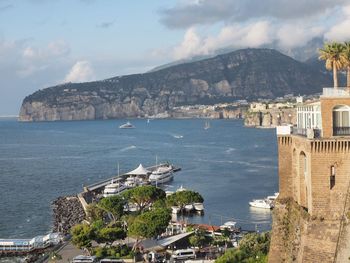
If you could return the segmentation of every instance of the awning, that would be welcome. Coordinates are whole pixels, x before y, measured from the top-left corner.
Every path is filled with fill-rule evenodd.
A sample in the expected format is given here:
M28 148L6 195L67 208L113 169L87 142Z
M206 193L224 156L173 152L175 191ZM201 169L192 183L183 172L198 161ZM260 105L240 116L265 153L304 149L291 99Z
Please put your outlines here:
M149 171L142 166L142 164L140 164L137 168L125 174L128 175L147 175L151 172Z

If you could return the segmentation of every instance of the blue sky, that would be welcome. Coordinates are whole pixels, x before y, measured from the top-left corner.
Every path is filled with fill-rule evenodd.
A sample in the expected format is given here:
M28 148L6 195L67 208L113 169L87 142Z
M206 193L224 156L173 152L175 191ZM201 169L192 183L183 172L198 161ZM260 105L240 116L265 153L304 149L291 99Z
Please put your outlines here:
M134 73L144 72L156 66L176 60L188 58L197 55L208 55L220 48L231 46L239 48L256 47L274 42L283 50L304 45L314 37L323 37L327 40L350 40L350 0L299 0L295 1L277 0L142 0L0 0L0 115L18 114L22 99L36 90L68 81L81 82Z

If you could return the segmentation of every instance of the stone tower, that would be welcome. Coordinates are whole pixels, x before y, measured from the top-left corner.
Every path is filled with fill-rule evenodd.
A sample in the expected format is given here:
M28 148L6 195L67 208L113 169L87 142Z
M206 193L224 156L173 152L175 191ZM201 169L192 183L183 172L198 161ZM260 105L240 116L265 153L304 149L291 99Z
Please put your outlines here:
M274 212L273 231L269 258L269 262L349 262L350 252L350 228L348 222L350 218L349 208L350 172L350 93L342 89L325 88L318 102L299 104L297 108L297 127L283 126L277 127L280 196Z

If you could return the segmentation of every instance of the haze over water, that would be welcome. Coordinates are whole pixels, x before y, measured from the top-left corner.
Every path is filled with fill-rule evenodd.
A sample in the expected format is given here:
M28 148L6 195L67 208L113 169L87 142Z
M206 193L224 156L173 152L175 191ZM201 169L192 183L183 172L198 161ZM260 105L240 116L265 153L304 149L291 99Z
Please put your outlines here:
M186 188L200 192L205 198L205 215L191 217L189 221L219 225L224 221L234 220L245 229L254 229L256 223L259 229L264 230L271 228L271 212L264 210L250 209L248 203L252 198L261 198L271 194L278 190L276 137L274 129L255 129L243 127L242 121L234 120L212 120L210 129L204 131L204 120L151 120L149 124L144 120L131 120L137 129L122 130L118 128L125 120L66 122L21 123L11 119L0 119L0 213L0 238L19 237L30 237L47 233L51 226L51 211L50 204L57 196L76 194L82 190L82 185L87 185L117 174L117 163L119 162L121 172L126 172L135 168L141 163L145 166L155 165L157 155L159 162L168 161L182 168L181 172L176 173L173 182L169 184L168 190L175 190L182 185Z

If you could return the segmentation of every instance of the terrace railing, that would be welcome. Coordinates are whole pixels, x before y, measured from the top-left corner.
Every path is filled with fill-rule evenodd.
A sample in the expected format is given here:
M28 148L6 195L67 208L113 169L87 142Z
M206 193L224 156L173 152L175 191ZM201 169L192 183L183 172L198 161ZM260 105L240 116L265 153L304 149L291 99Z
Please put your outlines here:
M350 94L349 90L345 87L338 87L337 89L333 88L323 88L323 92L322 96L325 97L349 97L350 95Z

